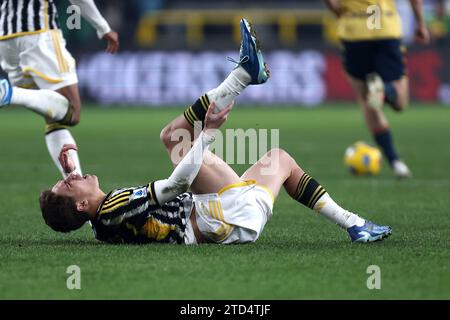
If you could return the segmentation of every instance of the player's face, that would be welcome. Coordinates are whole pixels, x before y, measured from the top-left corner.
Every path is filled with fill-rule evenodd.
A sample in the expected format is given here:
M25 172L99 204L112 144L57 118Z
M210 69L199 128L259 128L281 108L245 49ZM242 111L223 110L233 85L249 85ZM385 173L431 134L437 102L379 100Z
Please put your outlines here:
M93 194L97 194L99 189L99 185L98 181L97 176L93 175L86 175L82 176L78 174L72 174L65 179L66 180L61 180L55 184L52 190L56 194L73 198L76 202L80 202L84 200L89 199Z

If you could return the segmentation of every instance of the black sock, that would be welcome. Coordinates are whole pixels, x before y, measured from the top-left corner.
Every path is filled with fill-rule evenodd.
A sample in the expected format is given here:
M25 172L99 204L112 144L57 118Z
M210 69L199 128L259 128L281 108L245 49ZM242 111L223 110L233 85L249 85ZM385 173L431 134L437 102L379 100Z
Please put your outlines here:
M184 112L184 116L187 121L193 126L194 126L194 122L199 121L201 121L202 125L202 129L203 128L203 124L209 104L210 104L209 100L206 94L197 99L197 101Z
M293 197L295 199L299 202L308 207L313 209L318 200L327 192L315 179L311 178L308 174L304 173L300 179L295 193Z
M391 135L390 130L387 130L382 132L374 134L374 138L377 143L383 151L384 154L388 160L391 165L393 161L399 159L399 158L394 148L393 144L393 140Z

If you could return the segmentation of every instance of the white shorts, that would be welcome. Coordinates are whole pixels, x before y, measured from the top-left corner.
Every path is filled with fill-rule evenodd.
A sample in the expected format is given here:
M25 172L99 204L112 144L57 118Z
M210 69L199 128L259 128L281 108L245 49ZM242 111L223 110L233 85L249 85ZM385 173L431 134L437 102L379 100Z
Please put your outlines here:
M209 242L225 244L255 242L259 237L266 223L273 215L273 205L274 199L271 191L264 187L256 184L255 180L249 180L227 186L217 193L211 194L193 195L197 225L204 239ZM186 230L186 236L185 240L186 244L192 244L196 243L191 224L189 220Z
M15 37L10 39L0 41L0 65L3 71L7 73L10 81L13 85L25 88L34 88L56 90L74 84L78 83L75 65L75 61L71 54L66 50L66 43L60 30L50 30L42 33Z

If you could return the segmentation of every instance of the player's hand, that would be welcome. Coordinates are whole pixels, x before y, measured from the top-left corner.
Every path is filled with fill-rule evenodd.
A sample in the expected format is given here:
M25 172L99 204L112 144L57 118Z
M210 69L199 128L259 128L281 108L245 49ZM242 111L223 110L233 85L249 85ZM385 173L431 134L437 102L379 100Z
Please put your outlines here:
M264 67L265 71L268 76L269 79L271 74L271 73L269 69L268 70L268 66L267 63L264 63Z
M227 119L229 113L232 109L234 104L233 100L228 106L221 111L217 113L213 113L217 107L215 103L216 102L212 102L209 106L205 117L205 123L204 128L205 130L218 129Z
M421 24L416 28L415 33L415 41L422 44L426 44L430 43L430 34L428 29L425 24Z
M107 41L108 45L106 51L107 53L114 54L118 51L120 46L119 37L117 33L113 31L111 31L107 33L102 37Z
M60 152L58 159L65 173L69 173L73 172L76 168L74 161L73 161L70 156L68 151L73 150L77 151L78 150L76 145L72 144L64 144L64 145Z

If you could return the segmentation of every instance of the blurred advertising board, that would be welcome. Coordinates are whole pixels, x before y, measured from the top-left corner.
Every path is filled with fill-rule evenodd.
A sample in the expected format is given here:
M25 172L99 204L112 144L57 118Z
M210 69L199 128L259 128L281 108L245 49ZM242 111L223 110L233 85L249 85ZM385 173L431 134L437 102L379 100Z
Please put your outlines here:
M236 52L193 52L189 51L169 52L135 52L123 53L114 56L103 53L84 55L78 60L78 73L82 92L88 99L105 105L116 104L145 105L152 106L190 104L200 95L217 86L228 74L234 66L226 57L238 58ZM319 50L289 51L280 50L266 53L265 57L271 71L271 79L264 85L253 86L239 97L239 103L248 104L264 104L297 105L313 107L327 101L353 101L353 94L342 68L339 51ZM437 50L424 47L407 53L407 70L410 81L411 100L422 102L442 102L450 105L450 50Z

